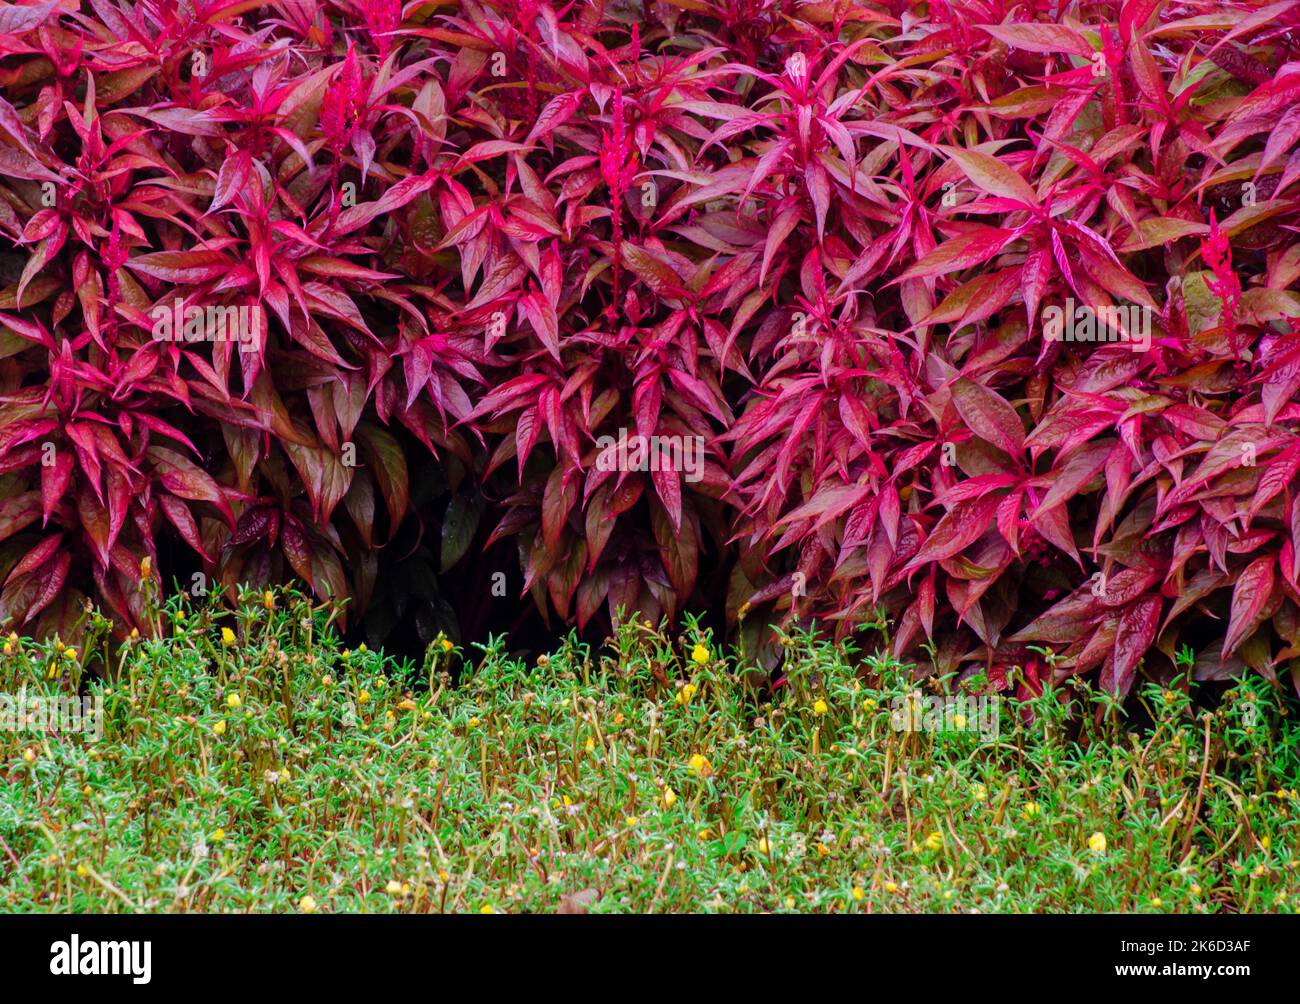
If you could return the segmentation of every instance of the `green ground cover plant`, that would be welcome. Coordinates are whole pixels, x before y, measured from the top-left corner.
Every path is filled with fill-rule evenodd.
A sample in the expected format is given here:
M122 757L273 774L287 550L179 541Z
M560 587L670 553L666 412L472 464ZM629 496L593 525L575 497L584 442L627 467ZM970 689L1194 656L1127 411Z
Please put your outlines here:
M103 738L0 731L0 911L722 912L1295 912L1300 901L1300 798L1295 788L1300 739L1289 697L1257 676L1218 689L1145 686L1127 708L1087 681L997 706L997 736L954 718L944 731L898 731L898 710L917 689L909 669L891 658L805 634L787 635L781 675L754 672L744 651L723 653L690 617L676 636L642 620L626 620L601 650L570 638L551 654L524 663L494 642L465 651L439 638L420 664L342 645L335 631L339 610L290 592L247 593L235 613L174 598L152 612L154 635L116 645L107 621L88 613L83 649L9 636L0 651L0 692L52 698L82 693L103 700ZM922 701L946 690L937 680L919 686Z

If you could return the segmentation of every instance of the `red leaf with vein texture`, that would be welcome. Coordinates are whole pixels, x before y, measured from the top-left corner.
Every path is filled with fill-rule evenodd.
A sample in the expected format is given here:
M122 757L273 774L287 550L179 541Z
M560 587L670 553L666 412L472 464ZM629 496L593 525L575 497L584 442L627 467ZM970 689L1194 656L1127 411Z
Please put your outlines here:
M977 436L1015 456L1023 451L1025 436L1023 425L1014 408L1000 395L972 379L961 377L952 385L953 404L964 421Z
M956 555L984 534L988 529L1001 497L993 495L985 495L979 498L960 501L940 519L919 550L908 565L909 569Z
M1256 626L1261 612L1271 599L1274 579L1275 558L1269 554L1254 560L1240 573L1233 588L1230 617L1223 645L1223 655L1225 659L1234 652Z
M1120 616L1115 632L1114 649L1107 673L1103 675L1102 685L1116 693L1127 694L1130 689L1137 666L1155 639L1161 613L1161 601L1158 595L1147 595L1129 605Z

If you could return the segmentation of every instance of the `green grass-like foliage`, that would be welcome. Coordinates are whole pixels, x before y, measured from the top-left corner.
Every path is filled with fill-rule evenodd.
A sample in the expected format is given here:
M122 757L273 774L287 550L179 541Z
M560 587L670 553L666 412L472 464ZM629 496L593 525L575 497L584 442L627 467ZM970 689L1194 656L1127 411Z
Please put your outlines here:
M889 708L913 688L905 667L809 636L788 638L784 683L773 692L745 670L743 653L725 658L692 621L676 639L644 622L626 621L602 652L571 641L529 666L493 645L466 652L436 641L421 667L341 646L332 629L334 612L291 593L250 595L235 616L173 600L160 614L161 636L93 654L113 668L108 681L80 678L92 655L10 637L0 657L0 690L103 696L104 739L0 731L0 909L8 911L299 911L313 912L788 911L1295 911L1300 895L1295 779L1300 730L1263 681L1243 681L1211 712L1180 688L1142 693L1151 722L1139 729L1088 684L1001 707L1000 734L896 732Z

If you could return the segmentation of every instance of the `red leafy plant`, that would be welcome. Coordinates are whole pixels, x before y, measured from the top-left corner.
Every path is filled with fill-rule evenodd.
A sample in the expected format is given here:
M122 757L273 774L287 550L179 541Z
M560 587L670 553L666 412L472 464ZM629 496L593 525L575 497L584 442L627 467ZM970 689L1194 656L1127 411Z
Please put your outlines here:
M983 673L999 688L1094 671L1114 693L1189 664L1201 680L1254 671L1300 684L1300 435L1295 181L1300 177L1300 11L1282 4L1137 1L1074 5L986 2L467 2L455 7L306 0L257 6L93 1L0 7L0 622L71 633L85 597L109 609L123 632L141 624L140 560L161 575L166 540L181 540L212 589L296 576L392 626L393 608L490 548L518 549L516 592L530 592L541 612L582 625L626 611L653 618L713 605L761 658L776 658L772 623L813 619L843 633L890 622L892 647L932 673ZM259 344L156 339L152 311L180 299L185 307L249 306L267 319ZM631 437L668 448L633 463L618 445ZM454 627L440 598L422 633Z
M1198 679L1219 679L1251 668L1276 681L1280 669L1300 688L1294 475L1300 466L1294 423L1296 320L1293 183L1300 174L1295 125L1300 71L1290 43L1294 15L1275 8L1134 2L1087 6L1087 18L981 5L941 5L926 32L881 43L877 12L850 15L870 23L870 56L842 63L844 31L821 42L825 70L810 89L788 83L750 142L757 186L802 201L787 225L774 207L764 253L798 239L800 290L785 302L817 322L818 337L773 341L749 361L765 374L727 438L735 443L747 554L733 607L760 598L794 614L832 618L849 631L885 610L896 620L895 650L923 648L928 671L987 674L996 686L1038 686L1048 663L1057 680L1096 669L1104 688L1126 694L1140 667L1165 678L1190 663ZM1074 316L1139 318L1150 330L1083 342L1050 337L1047 313L1064 307Z

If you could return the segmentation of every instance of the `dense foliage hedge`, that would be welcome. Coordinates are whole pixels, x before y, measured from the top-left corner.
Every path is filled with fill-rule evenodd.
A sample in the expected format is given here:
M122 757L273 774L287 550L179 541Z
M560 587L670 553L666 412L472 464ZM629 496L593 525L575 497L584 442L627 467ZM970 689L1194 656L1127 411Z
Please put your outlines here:
M124 633L142 624L142 582L189 569L166 540L188 544L199 583L221 590L293 577L390 620L447 572L489 597L488 556L516 546L520 563L490 577L579 625L621 607L654 617L715 603L756 647L771 620L820 618L847 632L885 612L897 625L893 646L945 671L984 668L999 687L1016 664L1033 690L1051 648L1058 673L1098 671L1104 687L1126 693L1143 659L1155 674L1194 659L1198 677L1297 671L1300 360L1296 180L1300 175L1300 9L1290 2L956 3L649 0L643 3L150 2L52 0L0 8L0 618L26 630L70 632L86 597L112 611ZM261 308L267 322L256 344L159 339L156 315L181 305ZM692 465L616 462L620 434L703 446ZM1048 325L1129 310L1121 342L1058 339Z

